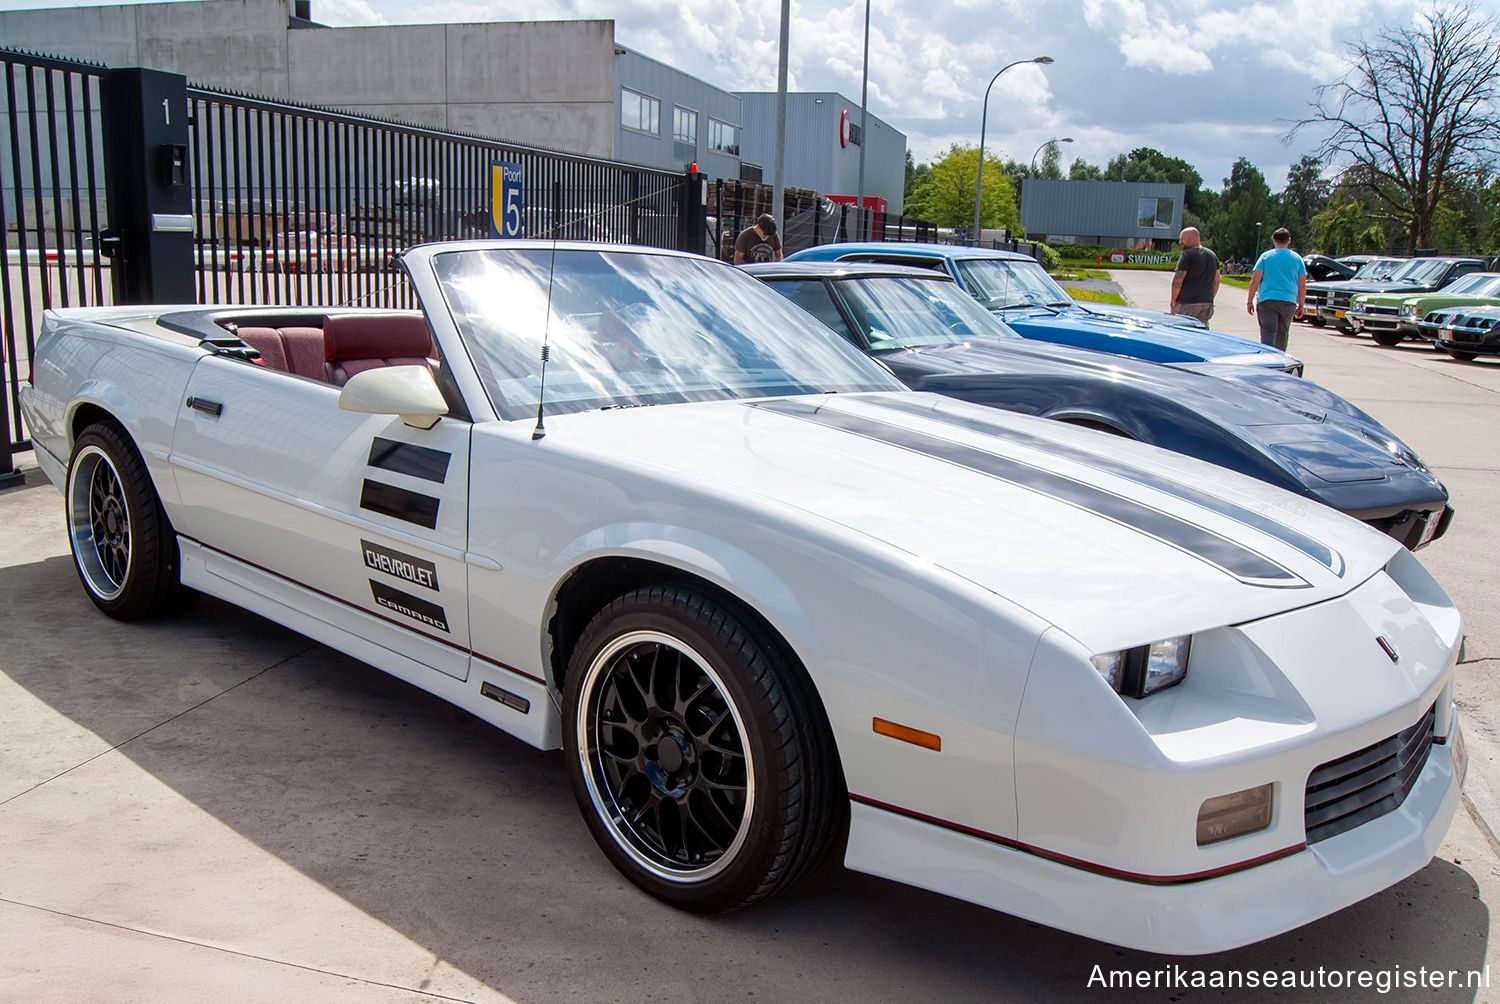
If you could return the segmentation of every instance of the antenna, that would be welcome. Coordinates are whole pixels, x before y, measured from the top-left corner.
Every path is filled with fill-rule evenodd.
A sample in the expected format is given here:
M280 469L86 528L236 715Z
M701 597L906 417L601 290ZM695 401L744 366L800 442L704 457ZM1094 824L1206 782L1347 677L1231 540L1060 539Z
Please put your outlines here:
M553 237L549 267L546 310L545 309L543 341L540 358L541 364L539 394L537 413L537 422L531 436L532 441L540 440L547 434L544 427L545 375L550 354L549 347L551 304L557 247L557 239Z

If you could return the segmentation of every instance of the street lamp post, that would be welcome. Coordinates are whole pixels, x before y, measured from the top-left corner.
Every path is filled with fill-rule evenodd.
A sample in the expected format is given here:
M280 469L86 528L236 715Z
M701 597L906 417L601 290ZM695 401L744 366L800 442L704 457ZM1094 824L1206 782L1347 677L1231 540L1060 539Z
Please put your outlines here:
M1255 252L1255 257L1258 259L1260 253L1261 241L1261 237L1263 221L1257 221L1255 225L1257 234Z
M1031 63L1046 65L1055 62L1051 56L1039 56L1010 63L1002 67L992 78L986 89L982 108L981 131L979 149L979 159L976 180L976 193L974 215L973 240L977 243L980 231L980 223L982 192L982 180L988 97L994 84L1003 73L1015 66Z
M1036 159L1038 155L1052 143L1072 143L1074 140L1070 137L1064 137L1062 138L1052 138L1040 145L1033 154L1030 163L1030 176L1036 176Z

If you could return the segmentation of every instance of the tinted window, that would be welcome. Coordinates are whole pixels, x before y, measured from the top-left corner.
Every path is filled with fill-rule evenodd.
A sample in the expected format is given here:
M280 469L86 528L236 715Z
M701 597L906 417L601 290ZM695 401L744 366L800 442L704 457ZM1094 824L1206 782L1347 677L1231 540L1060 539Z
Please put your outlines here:
M768 281L770 287L785 297L851 342L858 345L858 340L850 330L823 281L818 279L801 279L795 280L776 279Z
M438 254L431 261L444 298L494 406L504 419L521 419L535 414L541 385L543 335L547 341L546 401L549 414L598 408L813 393L903 390L887 372L760 282L720 262L671 255L567 249L555 251L543 246L524 250L479 249Z

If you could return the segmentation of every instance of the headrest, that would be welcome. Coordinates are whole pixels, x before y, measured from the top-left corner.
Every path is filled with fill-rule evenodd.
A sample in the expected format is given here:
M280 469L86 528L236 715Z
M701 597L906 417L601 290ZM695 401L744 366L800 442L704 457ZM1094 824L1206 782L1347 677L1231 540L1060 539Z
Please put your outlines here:
M323 332L326 361L357 359L378 359L428 357L432 351L432 341L424 316L419 313L361 313L341 315L330 315L324 319Z

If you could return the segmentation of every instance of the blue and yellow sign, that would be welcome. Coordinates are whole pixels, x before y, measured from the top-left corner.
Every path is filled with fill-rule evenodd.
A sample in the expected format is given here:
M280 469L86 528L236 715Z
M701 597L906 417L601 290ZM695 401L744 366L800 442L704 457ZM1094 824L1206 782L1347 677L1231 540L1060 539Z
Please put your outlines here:
M518 163L494 161L492 165L492 207L491 226L492 236L510 238L523 236L523 177L522 166Z

